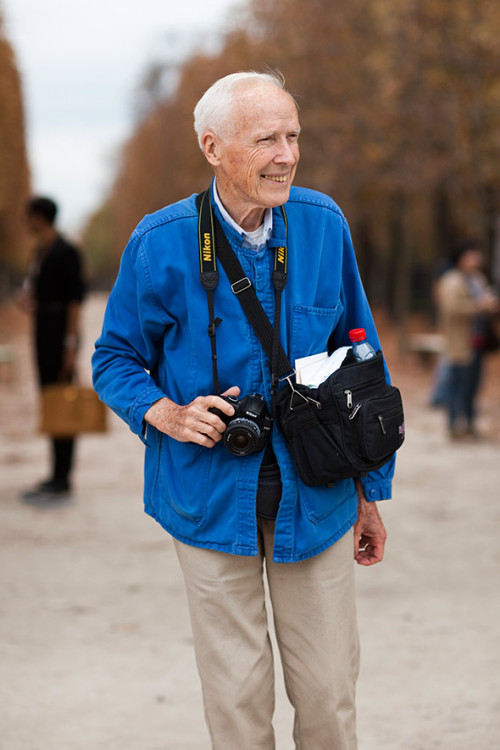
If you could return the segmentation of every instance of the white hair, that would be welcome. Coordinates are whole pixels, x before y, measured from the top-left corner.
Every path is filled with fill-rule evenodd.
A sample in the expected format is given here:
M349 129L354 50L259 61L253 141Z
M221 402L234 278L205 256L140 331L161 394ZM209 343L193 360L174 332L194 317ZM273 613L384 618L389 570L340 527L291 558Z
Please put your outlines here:
M205 92L196 105L194 112L194 127L200 147L202 149L202 137L209 129L219 134L227 131L230 121L230 113L234 98L234 89L240 84L244 83L255 84L264 83L273 85L285 92L285 80L281 73L277 72L263 73L258 73L254 71L247 71L228 75L218 80Z

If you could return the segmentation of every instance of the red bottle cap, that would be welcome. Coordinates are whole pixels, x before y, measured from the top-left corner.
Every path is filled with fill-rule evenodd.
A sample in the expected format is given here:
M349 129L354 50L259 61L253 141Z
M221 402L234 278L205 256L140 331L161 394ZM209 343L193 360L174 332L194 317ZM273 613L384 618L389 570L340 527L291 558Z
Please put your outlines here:
M366 339L366 332L364 328L356 328L358 329L353 329L349 331L349 337L351 342L357 342L362 341Z

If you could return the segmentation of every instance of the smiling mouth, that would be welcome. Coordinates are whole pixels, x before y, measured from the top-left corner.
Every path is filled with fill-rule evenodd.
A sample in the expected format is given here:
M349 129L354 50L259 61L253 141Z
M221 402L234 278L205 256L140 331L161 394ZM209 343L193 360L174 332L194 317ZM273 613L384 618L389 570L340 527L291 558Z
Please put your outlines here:
M287 175L263 175L263 178L270 181L278 183L285 183L289 180Z

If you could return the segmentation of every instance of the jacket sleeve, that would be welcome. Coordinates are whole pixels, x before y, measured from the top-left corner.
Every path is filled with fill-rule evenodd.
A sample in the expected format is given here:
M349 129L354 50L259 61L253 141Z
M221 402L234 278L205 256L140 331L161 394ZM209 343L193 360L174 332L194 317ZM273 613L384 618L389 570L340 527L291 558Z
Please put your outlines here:
M341 290L343 312L334 332L334 348L350 344L348 333L351 329L361 327L365 329L367 335L367 339L376 350L381 348L377 332L368 301L363 287L358 268L350 232L347 222L343 219L342 283ZM368 501L375 501L392 498L392 481L395 465L395 454L386 464L379 469L371 472L361 479ZM387 382L390 383L389 373L385 364Z
M92 361L94 386L100 398L143 439L145 413L154 402L165 396L151 375L156 366L162 341L165 331L172 323L165 310L155 297L147 257L141 237L132 235L123 255L118 277L109 298L105 314L102 332L96 343Z

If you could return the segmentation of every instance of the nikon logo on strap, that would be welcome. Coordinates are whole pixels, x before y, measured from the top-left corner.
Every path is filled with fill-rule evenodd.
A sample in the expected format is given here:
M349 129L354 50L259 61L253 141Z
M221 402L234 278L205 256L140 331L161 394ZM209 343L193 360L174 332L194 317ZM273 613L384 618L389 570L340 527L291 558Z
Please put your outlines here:
M210 193L207 191L200 195L198 227L199 252L200 270L202 282L205 288L215 289L218 281L216 254L214 239L214 232L213 217L210 198Z
M286 248L284 247L277 247L276 250L276 265L286 266Z
M213 259L213 248L211 240L211 235L208 231L203 234L203 245L202 249L203 261L206 263L212 263Z

